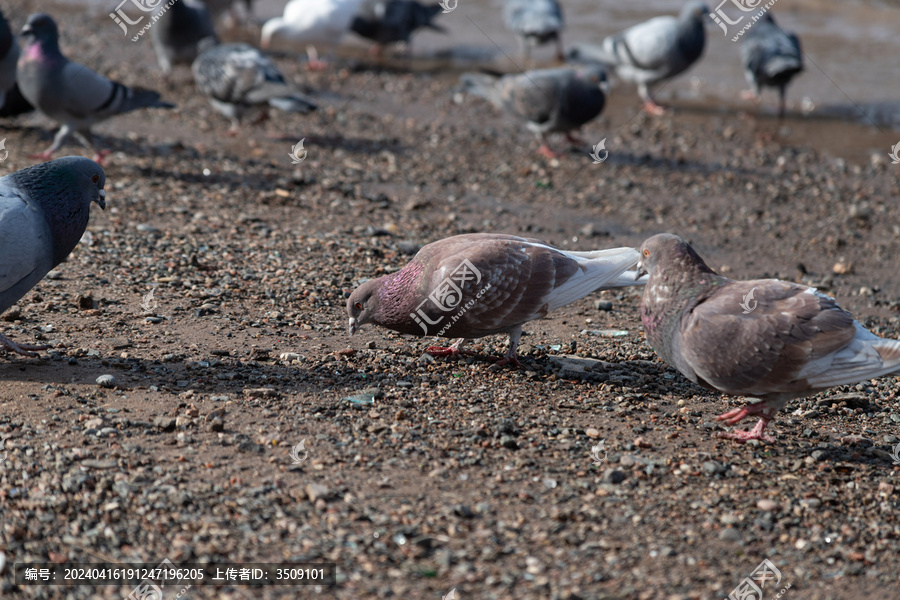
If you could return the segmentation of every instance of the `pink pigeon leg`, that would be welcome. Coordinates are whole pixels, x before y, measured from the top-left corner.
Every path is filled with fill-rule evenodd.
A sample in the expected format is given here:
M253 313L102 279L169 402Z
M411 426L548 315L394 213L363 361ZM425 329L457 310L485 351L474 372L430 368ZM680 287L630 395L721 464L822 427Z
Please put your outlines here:
M308 57L307 68L312 71L324 71L328 69L328 62L319 59L317 49L312 45L307 46L307 55Z
M770 419L765 417L761 417L755 426L749 431L718 432L717 438L728 439L732 439L742 443L752 440L760 440L765 442L774 444L776 439L764 433L765 428Z
M37 351L45 350L51 346L44 345L38 346L34 345L18 344L9 339L0 333L0 346L1 346L9 351L28 357L38 357Z
M517 327L509 332L509 348L504 357L495 363L496 366L502 366L510 363L513 367L517 368L522 366L517 357L517 349L522 333L521 327Z
M458 338L454 343L447 347L441 346L431 346L426 349L426 353L427 353L435 357L458 356L460 353L460 348L465 342L467 338Z
M720 432L716 437L727 439L733 439L742 443L754 439L758 439L770 443L775 443L774 438L765 434L764 430L768 422L772 420L777 409L773 410L771 405L766 401L760 401L724 413L715 417L717 421L722 421L727 425L734 425L748 416L759 415L760 419L754 427L749 431Z

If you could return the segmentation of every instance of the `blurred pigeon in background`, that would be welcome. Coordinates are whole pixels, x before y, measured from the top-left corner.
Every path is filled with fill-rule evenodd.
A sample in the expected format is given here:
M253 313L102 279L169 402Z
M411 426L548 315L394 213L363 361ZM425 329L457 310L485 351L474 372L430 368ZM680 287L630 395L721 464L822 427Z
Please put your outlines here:
M633 269L640 255L632 247L582 252L557 250L540 240L495 233L454 235L424 246L404 269L363 283L348 298L349 331L352 336L363 324L371 323L409 335L458 338L451 347L429 347L428 352L434 355L456 355L466 339L504 333L510 336L510 344L506 357L497 364L511 363L518 365L516 352L524 323L544 317L553 310L565 306L599 290L643 284Z
M385 45L398 42L409 43L412 35L420 28L428 28L441 32L446 31L432 22L433 18L442 12L440 4L424 5L414 0L366 0L351 23L351 30L363 37L376 42L375 51L379 55Z
M618 34L608 37L599 45L582 44L575 47L569 52L569 59L577 61L594 61L614 67L617 77L636 84L646 112L656 115L664 114L664 109L653 101L649 86L672 78L688 69L701 57L705 46L704 22L710 10L703 2L689 2L683 8L679 17L660 16L631 27Z
M253 13L253 4L254 0L202 0L208 10L213 22L218 22L225 13L230 14L231 24L234 27L239 21L239 15L235 7L241 2L244 6L244 10L247 18L251 17Z
M130 88L101 76L86 66L69 61L59 50L57 25L48 14L39 13L30 15L21 33L26 46L18 64L18 85L25 99L43 113L62 125L49 149L33 158L49 159L72 132L86 147L96 150L90 128L94 124L116 115L141 108L174 108L173 104L162 102L157 92L140 88ZM95 160L101 162L108 151L96 153Z
M301 95L288 83L272 62L257 49L247 44L235 43L215 46L202 52L191 66L197 87L209 100L214 109L232 120L231 133L236 133L242 117L252 106L267 105L284 111L306 113L316 109L315 103Z
M299 44L306 44L309 61L308 66L312 69L324 69L328 65L318 58L317 45L334 47L338 45L350 26L361 5L364 0L292 0L285 6L283 16L268 20L263 26L261 34L261 46L264 50L278 41Z
M561 8L556 0L506 0L504 7L504 18L507 27L518 35L522 54L526 59L530 57L531 48L554 41L556 45L556 55L558 60L563 61L565 57L562 44L561 32L564 27L564 21Z
M793 77L803 71L803 63L800 42L796 35L779 27L770 12L766 12L744 35L741 52L747 80L754 87L746 95L759 103L763 86L779 88L779 116L784 116L786 108L786 88Z
M683 239L667 233L651 237L642 244L640 269L649 273L641 307L642 322L648 342L662 359L696 384L728 394L763 400L722 414L716 418L731 426L751 414L761 418L751 431L737 431L718 435L743 442L755 439L774 442L763 430L790 399L808 396L834 386L847 385L900 371L900 341L881 339L865 329L829 297L808 286L773 279L737 281L715 274Z
M609 90L605 71L600 65L584 65L577 68L559 68L534 70L519 74L511 74L498 77L490 74L467 73L462 75L461 82L465 91L486 98L497 107L527 122L527 128L538 136L542 144L539 151L547 157L558 156L549 148L545 135L555 132L563 132L571 143L581 145L587 143L576 138L572 132L599 115L605 106L605 92Z
M18 58L20 53L18 43L9 26L1 10L0 12L0 106L4 106L6 93L13 89L16 83L16 74Z
M11 307L41 280L48 272L66 259L82 237L88 224L91 202L95 202L105 210L104 170L95 162L83 157L65 157L21 170L0 178L0 314ZM27 356L38 356L35 352L48 347L17 344L0 334L0 345L10 351Z
M205 5L197 0L179 0L162 12L158 10L156 14L159 18L150 31L159 66L165 75L170 74L174 64L191 64L203 48L217 44L218 42L212 19Z

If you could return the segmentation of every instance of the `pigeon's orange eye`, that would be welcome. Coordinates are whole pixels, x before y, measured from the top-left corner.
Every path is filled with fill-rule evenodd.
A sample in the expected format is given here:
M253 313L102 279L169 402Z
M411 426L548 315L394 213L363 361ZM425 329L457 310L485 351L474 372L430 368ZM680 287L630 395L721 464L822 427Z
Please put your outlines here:
M94 175L92 178L92 182L95 183L96 183L99 181L99 177L98 175Z
M644 249L643 252L643 256L648 257L649 257L650 253L651 252L647 249Z
M362 308L362 304L358 302L356 303L355 304L355 308L359 309L360 311Z

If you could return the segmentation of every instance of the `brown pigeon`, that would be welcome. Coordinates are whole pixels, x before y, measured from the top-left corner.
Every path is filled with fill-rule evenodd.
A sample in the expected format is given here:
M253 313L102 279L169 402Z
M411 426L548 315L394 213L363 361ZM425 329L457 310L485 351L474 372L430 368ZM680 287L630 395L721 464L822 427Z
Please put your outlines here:
M832 299L807 286L773 279L742 281L731 280L713 272L687 243L673 234L659 234L643 242L638 271L650 273L641 305L643 327L648 341L661 358L693 382L730 395L751 397L763 400L719 415L716 419L732 425L753 414L761 418L752 430L718 434L722 437L745 442L753 439L774 442L764 431L767 424L789 400L810 395L834 386L846 385L900 371L900 341L881 339L867 330Z
M619 248L589 252L560 251L540 240L495 233L479 233L453 236L424 246L407 266L395 273L365 282L352 293L347 302L350 335L354 334L363 324L372 323L406 334L458 338L449 348L431 347L427 351L434 355L456 355L465 339L505 333L510 337L509 350L499 364L517 364L516 351L524 323L543 317L553 310L574 302L597 290L643 284L632 268L638 263L638 252L632 248Z

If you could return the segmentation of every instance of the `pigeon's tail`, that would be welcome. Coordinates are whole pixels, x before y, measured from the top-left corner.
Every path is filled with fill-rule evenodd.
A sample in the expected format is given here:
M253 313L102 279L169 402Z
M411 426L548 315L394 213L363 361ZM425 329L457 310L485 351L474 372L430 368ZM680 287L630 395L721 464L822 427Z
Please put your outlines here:
M162 101L159 93L155 91L142 88L130 88L113 81L114 89L106 106L99 109L103 112L109 110L113 115L143 108L164 108L168 109L175 108L174 104Z
M282 111L289 112L308 113L317 109L317 105L311 101L297 94L287 96L282 96L269 99L269 105Z
M579 44L570 49L567 55L567 60L574 62L589 63L598 63L607 67L613 67L620 61L617 59L611 38L607 38L602 45L588 44Z
M781 76L791 76L802 71L803 67L801 56L787 55L778 55L769 58L764 65L764 69L768 78L775 78Z
M848 385L894 373L900 373L900 340L882 339L865 329L859 322L854 322L856 334L849 344L837 351L811 360L798 375L797 379L805 379L811 387L823 389L840 385Z
M481 73L464 73L460 79L461 86L464 92L485 98L496 104L501 101L496 84L498 80L497 76Z
M587 252L559 251L577 264L577 269L572 276L556 287L548 302L550 311L576 301L596 291L612 288L646 284L646 278L636 279L636 271L632 269L638 263L640 256L639 252L633 248L624 247Z
M434 23L433 20L437 15L443 13L443 7L438 4L434 5L424 6L418 5L418 11L416 15L416 28L428 28L439 32L446 33L447 30L443 27Z

